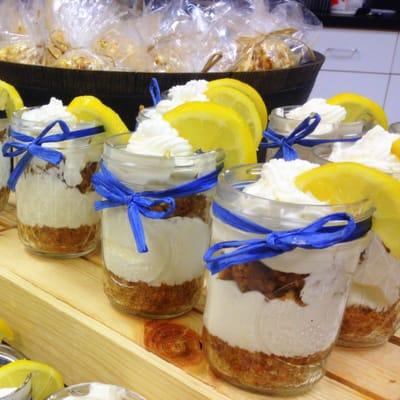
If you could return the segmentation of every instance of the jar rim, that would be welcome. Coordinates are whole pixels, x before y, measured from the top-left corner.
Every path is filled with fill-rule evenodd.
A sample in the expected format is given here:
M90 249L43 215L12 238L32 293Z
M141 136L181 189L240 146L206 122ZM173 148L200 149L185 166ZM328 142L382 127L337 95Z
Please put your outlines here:
M372 202L368 199L364 199L353 203L333 204L302 203L286 202L266 198L243 192L243 185L235 187L234 182L229 182L229 180L233 178L234 173L240 170L244 170L254 176L259 176L261 172L263 164L244 164L228 169L220 174L218 184L218 189L226 194L233 194L238 196L238 201L243 200L257 200L258 204L263 204L272 206L278 208L288 209L293 211L307 207L307 209L316 210L330 209L334 212L342 211L347 208L361 209L364 210L359 217L360 220L366 219L372 216L374 209ZM256 181L247 181L247 185ZM241 182L245 183L246 181Z
M130 137L136 133L132 132L126 132L107 138L105 142L105 150L110 149L117 154L127 157L131 156L132 158L137 160L141 159L150 163L153 161L157 164L159 161L168 160L175 161L175 164L180 167L186 167L193 161L208 157L212 154L216 154L216 161L217 165L223 162L224 158L224 151L220 149L199 153L195 153L190 155L184 156L173 156L169 157L161 156L149 155L131 152L125 149L128 141L123 139Z

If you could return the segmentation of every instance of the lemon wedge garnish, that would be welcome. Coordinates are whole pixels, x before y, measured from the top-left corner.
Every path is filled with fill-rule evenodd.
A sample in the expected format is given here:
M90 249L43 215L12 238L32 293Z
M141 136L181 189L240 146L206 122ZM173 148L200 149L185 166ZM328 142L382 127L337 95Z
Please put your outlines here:
M261 120L254 102L246 95L236 89L224 86L219 86L208 89L205 93L212 103L216 103L231 108L240 114L249 126L252 132L255 143L257 146L261 142L263 130Z
M14 334L12 330L8 324L3 320L0 319L0 342L2 342L4 340L8 341L12 341L14 338Z
M388 130L388 119L385 112L381 106L372 100L364 96L354 93L343 93L336 95L327 100L327 103L334 105L340 105L344 107L347 113L344 122L352 122L363 121L366 125L366 126L371 128L376 125L381 125L384 129Z
M129 131L128 129L117 113L103 103L97 98L93 96L79 96L74 98L67 108L67 110L77 117L81 121L89 122L94 121L104 126L105 131L107 136L111 136Z
M30 374L32 378L32 400L43 400L55 392L60 390L64 387L64 383L60 373L53 368L45 364L28 360L17 360L6 365L0 368L0 388L20 388Z
M399 160L400 158L400 139L399 139L394 142L393 143L391 149L391 153L395 155Z
M23 102L18 92L15 87L1 80L0 81L0 110L5 110L8 119L12 119L11 118L14 112L24 107Z
M268 115L267 108L264 101L258 92L251 86L241 81L235 79L229 78L224 78L211 81L208 84L208 89L213 89L217 87L223 86L233 88L241 92L249 97L254 103L257 109L260 119L261 119L262 129L266 129L267 124L268 120Z
M163 118L175 128L183 138L187 139L195 150L210 151L220 149L224 150L225 154L225 160L224 164L226 168L230 167L237 164L256 162L256 146L252 134L248 125L242 117L235 111L230 108L210 102L187 102L163 114Z
M400 181L381 171L360 164L344 162L327 164L308 171L298 176L295 184L304 192L310 192L318 199L333 204L349 204L364 200L370 200L375 209L372 228L377 234L394 257L400 259Z

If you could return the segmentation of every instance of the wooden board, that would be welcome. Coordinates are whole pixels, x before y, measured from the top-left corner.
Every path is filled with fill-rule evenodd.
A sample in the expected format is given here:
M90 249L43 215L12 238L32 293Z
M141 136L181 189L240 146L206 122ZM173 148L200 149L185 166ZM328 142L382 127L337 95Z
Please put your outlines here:
M137 391L149 400L228 400L260 400L268 397L242 391L227 384L213 376L205 360L200 358L196 363L188 365L178 361L175 365L146 350L144 344L144 334L146 320L125 315L112 308L102 290L102 278L101 259L98 254L74 260L58 260L41 258L27 253L19 242L15 223L13 206L8 206L7 212L0 214L0 317L8 320L17 333L14 345L28 356L51 364L61 371L67 383L72 384L87 381L101 381L123 385ZM328 364L328 374L310 392L297 398L307 400L375 399L400 400L400 340L399 336L381 348L369 350L335 348ZM202 302L194 311L171 322L191 329L200 334L202 325Z

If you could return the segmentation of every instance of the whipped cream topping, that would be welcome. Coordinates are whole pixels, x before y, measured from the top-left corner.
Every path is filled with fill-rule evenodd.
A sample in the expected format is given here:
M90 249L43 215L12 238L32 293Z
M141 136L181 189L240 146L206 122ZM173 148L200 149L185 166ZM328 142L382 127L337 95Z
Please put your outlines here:
M179 136L178 132L166 121L161 118L151 118L153 119L144 120L138 127L136 131L131 137L126 149L127 151L132 153L153 156L167 157L188 156L193 154L193 148L187 140Z
M63 120L69 123L76 123L76 117L67 110L66 106L63 105L62 101L52 97L49 103L40 107L36 107L32 109L28 109L22 112L21 117L22 120L40 124L46 125L56 120Z
M400 139L400 135L388 132L380 126L376 126L370 130L360 139L356 142L351 144L345 143L335 143L333 147L332 152L329 157L329 160L335 162L356 162L394 175L400 179L400 159L391 152L392 145L396 140Z
M321 118L321 122L312 134L313 135L319 135L326 134L334 130L346 117L346 111L344 107L337 105L328 104L325 99L315 98L316 99L311 99L301 106L295 108L287 113L285 117L301 121L308 117L312 113L318 113Z
M273 159L263 165L262 171L259 180L254 183L247 186L243 191L248 194L266 199L284 202L303 204L326 204L321 202L309 193L305 193L298 189L295 183L296 176L319 166L308 161L298 159L293 161L286 161L282 159Z

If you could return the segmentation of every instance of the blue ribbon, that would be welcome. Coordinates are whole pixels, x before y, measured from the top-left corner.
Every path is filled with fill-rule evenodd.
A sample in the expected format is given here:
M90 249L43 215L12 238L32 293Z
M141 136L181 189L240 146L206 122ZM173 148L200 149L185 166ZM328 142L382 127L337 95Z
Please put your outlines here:
M75 131L71 131L66 123L61 120L56 120L47 126L36 138L16 131L10 128L10 135L17 140L5 143L2 150L4 156L12 158L23 155L15 167L10 176L7 183L9 188L14 191L19 178L33 157L36 157L52 164L57 165L62 161L64 157L62 153L52 148L41 146L45 143L52 143L81 138L104 132L104 127L100 126ZM46 136L56 125L60 126L63 133Z
M339 139L319 139L315 138L311 139L304 139L313 132L321 121L321 117L317 114L313 113L298 125L290 135L286 136L277 133L269 128L265 131L263 135L266 141L260 145L265 148L279 148L273 158L283 158L287 161L291 161L297 159L298 157L297 151L292 147L297 144L307 147L312 147L320 144L324 144L340 142L354 142L360 139L359 137Z
M101 163L99 172L94 175L92 181L94 185L96 192L102 196L105 200L95 202L95 208L97 212L105 209L123 206L127 206L128 216L132 232L135 240L137 250L140 254L148 252L143 225L141 219L141 215L148 218L155 219L163 219L167 218L173 214L176 208L175 197L185 197L208 191L214 187L217 183L218 176L221 169L218 169L193 181L161 191L150 191L136 192L125 185L121 182ZM154 207L162 205L166 210L154 210Z
M150 94L153 102L153 106L156 106L161 100L161 93L158 81L156 78L152 78L150 83L149 88Z
M274 257L298 248L309 249L323 249L337 244L354 240L363 237L371 228L372 222L371 218L359 223L355 222L352 216L346 213L334 213L323 217L304 227L286 231L273 231L243 217L234 214L214 202L213 207L213 215L224 223L242 231L266 236L262 238L221 242L215 244L205 253L204 260L208 269L214 274L219 272L233 265L257 261L262 259ZM325 226L332 221L339 222L348 222L344 225ZM219 253L223 249L235 249L229 252Z

